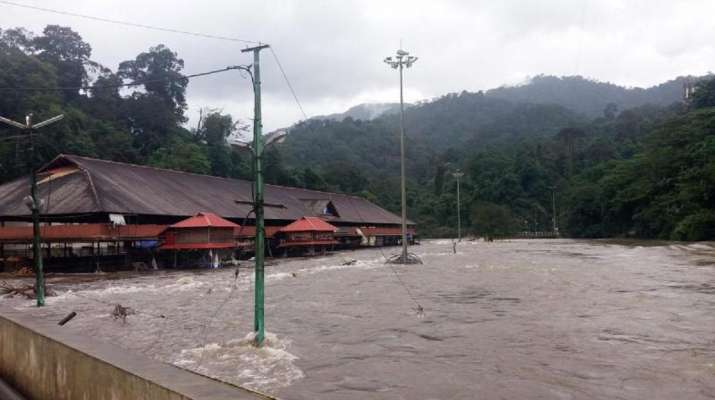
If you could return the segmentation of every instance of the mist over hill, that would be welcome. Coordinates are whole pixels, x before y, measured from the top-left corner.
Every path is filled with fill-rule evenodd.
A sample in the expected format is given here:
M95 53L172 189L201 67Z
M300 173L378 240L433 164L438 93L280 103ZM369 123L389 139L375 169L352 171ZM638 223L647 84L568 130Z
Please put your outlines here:
M462 145L469 143L481 146L553 135L563 127L583 125L594 118L641 106L667 106L682 100L682 89L685 78L678 78L650 88L628 88L575 76L563 77L540 75L521 85L500 87L483 92L471 92L451 93L432 100L409 106L406 111L406 128L409 136L408 147L416 150L408 153L408 158L412 160L410 173L419 175L432 158L449 149L458 153L469 152ZM355 106L343 113L320 117L298 124L291 129L287 146L283 147L286 162L293 167L308 162L308 157L319 166L336 159L347 160L367 171L377 173L395 169L397 160L394 153L399 108L399 104L374 103ZM316 149L313 143L321 143Z
M628 88L610 83L593 80L578 76L570 76L560 77L544 75L538 75L521 85L500 87L486 91L486 96L517 102L546 103L558 104L591 117L601 116L607 104L614 104L621 110L636 107L648 104L666 106L681 100L683 96L683 84L688 79L699 79L694 77L680 77L649 88Z
M349 118L363 120L371 120L386 114L393 114L399 112L400 103L363 103L350 108L345 112L313 117L312 119L323 119L339 121Z

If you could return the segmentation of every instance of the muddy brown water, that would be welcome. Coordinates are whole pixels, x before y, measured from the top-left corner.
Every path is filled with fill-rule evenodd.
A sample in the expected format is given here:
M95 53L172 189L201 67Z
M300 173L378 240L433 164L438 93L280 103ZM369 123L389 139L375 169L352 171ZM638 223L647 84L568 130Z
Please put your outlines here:
M48 307L36 309L29 300L4 298L1 302L42 318L60 319L72 310L79 313L65 328L192 370L290 399L715 399L715 243L693 244L555 240L517 240L488 243L463 242L454 255L450 241L428 241L411 249L423 259L425 265L388 267L382 261L398 249L368 249L309 259L287 259L267 268L266 326L270 333L265 348L252 348L249 333L252 329L252 271L242 269L237 279L230 270L176 272L109 280L54 283L59 295L48 299ZM137 311L123 322L111 316L115 303L130 307ZM350 258L358 261L351 265L341 265Z

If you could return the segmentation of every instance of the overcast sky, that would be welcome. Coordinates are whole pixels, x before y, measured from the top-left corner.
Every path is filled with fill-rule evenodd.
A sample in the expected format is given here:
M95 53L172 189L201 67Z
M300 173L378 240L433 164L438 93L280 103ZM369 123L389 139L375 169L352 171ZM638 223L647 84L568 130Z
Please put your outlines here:
M411 102L463 90L475 91L522 82L536 74L579 75L629 86L652 86L680 75L703 74L715 69L715 1L604 0L394 1L325 1L205 0L201 1L127 0L47 0L43 1L13 0L25 4L133 22L266 42L274 47L308 116L340 112L362 102L389 102L398 100L398 76L381 61L402 45L420 59L406 74L406 100ZM0 4L0 28L23 26L39 33L47 23L73 27L93 46L93 59L115 70L118 64L161 42L177 52L185 62L185 74L252 62L252 58L240 52L245 44L133 28ZM252 95L249 84L236 71L192 80L188 88L189 116L195 121L199 107L218 107L240 119L252 116ZM262 61L264 92L264 126L268 131L287 126L303 118L270 53L264 51Z

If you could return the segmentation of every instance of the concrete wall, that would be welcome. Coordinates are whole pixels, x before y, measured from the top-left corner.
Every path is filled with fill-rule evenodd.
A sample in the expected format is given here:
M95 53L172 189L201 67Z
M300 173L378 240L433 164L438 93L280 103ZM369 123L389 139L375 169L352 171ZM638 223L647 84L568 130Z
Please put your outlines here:
M233 399L269 399L269 397L218 381L126 351L115 346L71 333L58 326L56 321L40 321L18 312L0 306L0 377L28 398L36 400L58 400L71 399L94 400L153 399L170 400L203 399L228 400Z

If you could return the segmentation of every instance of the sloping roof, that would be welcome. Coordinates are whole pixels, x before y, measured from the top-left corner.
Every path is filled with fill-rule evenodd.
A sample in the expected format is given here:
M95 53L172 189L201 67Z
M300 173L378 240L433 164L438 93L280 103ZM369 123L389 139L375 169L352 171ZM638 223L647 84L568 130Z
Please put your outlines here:
M320 232L334 232L338 229L336 227L328 223L317 217L313 217L305 216L284 227L280 229L280 232L305 232L309 231Z
M95 213L111 213L135 215L160 215L188 217L202 211L211 212L224 218L241 220L247 216L252 206L252 182L183 172L71 155L61 155L40 170L39 196L46 202L46 209L42 210L43 216ZM329 200L340 215L330 220L334 223L385 224L400 224L400 217L362 198L356 196L266 184L265 193L265 219L291 221L313 213L301 199ZM29 194L29 177L25 177L0 186L0 217L29 217L29 212L22 199Z
M193 216L170 226L170 228L203 228L207 227L226 228L240 228L239 225L220 217L213 213L205 212L201 212Z

